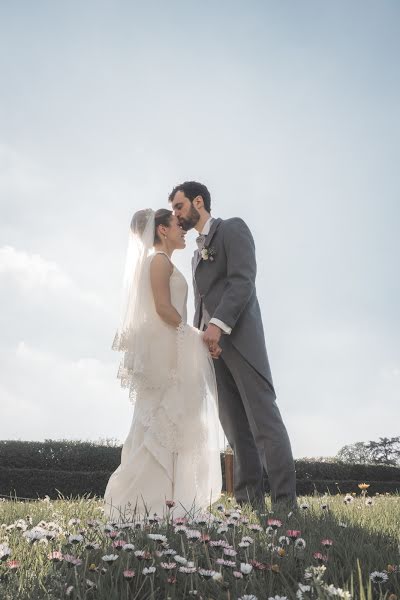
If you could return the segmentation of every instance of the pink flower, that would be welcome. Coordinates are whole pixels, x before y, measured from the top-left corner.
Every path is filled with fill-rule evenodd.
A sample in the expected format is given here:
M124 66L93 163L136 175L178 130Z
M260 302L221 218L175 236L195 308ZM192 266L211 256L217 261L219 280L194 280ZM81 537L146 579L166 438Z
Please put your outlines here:
M128 580L130 580L134 578L135 576L135 572L136 571L127 569L123 571L123 577Z
M68 563L70 566L74 566L74 567L82 565L82 560L72 555L67 555L69 554L63 556L64 561Z
M237 571L233 571L233 576L237 579L243 579L243 574L241 572Z
M301 535L301 531L299 530L287 530L286 534L292 541L296 539Z
M116 550L120 550L126 545L126 541L124 540L117 540L112 543L112 548L113 546Z
M313 552L313 556L318 562L322 563L326 563L328 559L327 556L324 555L319 552L315 552L314 554Z
M17 560L11 560L7 562L6 565L10 570L14 570L18 569L21 565L21 562Z
M165 503L168 508L173 508L175 506L175 502L172 500L166 500L166 502Z
M329 539L323 539L321 542L322 545L326 548L327 548L333 545L333 541Z
M273 528L274 529L276 529L282 526L282 522L280 520L276 519L268 519L267 524L269 526Z
M50 553L49 552L48 558L50 561L55 562L59 562L63 560L63 556L61 552L59 551L54 551Z

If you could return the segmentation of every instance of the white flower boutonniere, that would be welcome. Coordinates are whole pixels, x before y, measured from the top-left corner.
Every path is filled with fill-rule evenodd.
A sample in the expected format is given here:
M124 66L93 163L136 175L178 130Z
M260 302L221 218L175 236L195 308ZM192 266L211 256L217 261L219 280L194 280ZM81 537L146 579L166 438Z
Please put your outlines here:
M216 253L214 248L210 247L206 248L203 248L201 251L201 256L202 260L210 260L210 262L212 262L216 259L215 258Z

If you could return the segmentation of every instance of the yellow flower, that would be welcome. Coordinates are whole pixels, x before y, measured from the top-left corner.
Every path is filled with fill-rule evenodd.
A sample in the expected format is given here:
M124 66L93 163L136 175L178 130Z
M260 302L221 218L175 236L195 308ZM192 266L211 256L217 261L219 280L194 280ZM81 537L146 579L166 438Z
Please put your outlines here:
M390 564L388 564L386 569L388 573L392 573L395 572L395 566Z
M364 490L368 489L370 486L370 484L364 483L360 483L362 484L358 484L359 489Z
M280 557L284 557L286 554L286 552L284 548L279 548L277 552Z
M96 571L97 569L96 564L92 563L91 563L88 568L89 571Z
M271 571L275 573L280 573L280 568L278 564L272 564L271 567Z

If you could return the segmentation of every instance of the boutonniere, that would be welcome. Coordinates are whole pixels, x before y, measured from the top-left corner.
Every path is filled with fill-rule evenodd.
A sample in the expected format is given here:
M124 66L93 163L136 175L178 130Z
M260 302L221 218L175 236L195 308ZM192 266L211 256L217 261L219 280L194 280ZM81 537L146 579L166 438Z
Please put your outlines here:
M203 248L201 251L201 256L202 260L210 260L210 262L213 262L215 259L216 252L214 248L212 247L206 247L208 248Z

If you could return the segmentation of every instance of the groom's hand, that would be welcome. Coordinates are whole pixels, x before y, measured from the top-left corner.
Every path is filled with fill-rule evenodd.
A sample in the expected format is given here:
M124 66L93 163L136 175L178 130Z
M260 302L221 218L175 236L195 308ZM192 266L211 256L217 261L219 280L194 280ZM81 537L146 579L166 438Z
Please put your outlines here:
M203 335L203 341L208 347L211 353L216 349L219 344L222 332L220 328L213 324L209 324Z

